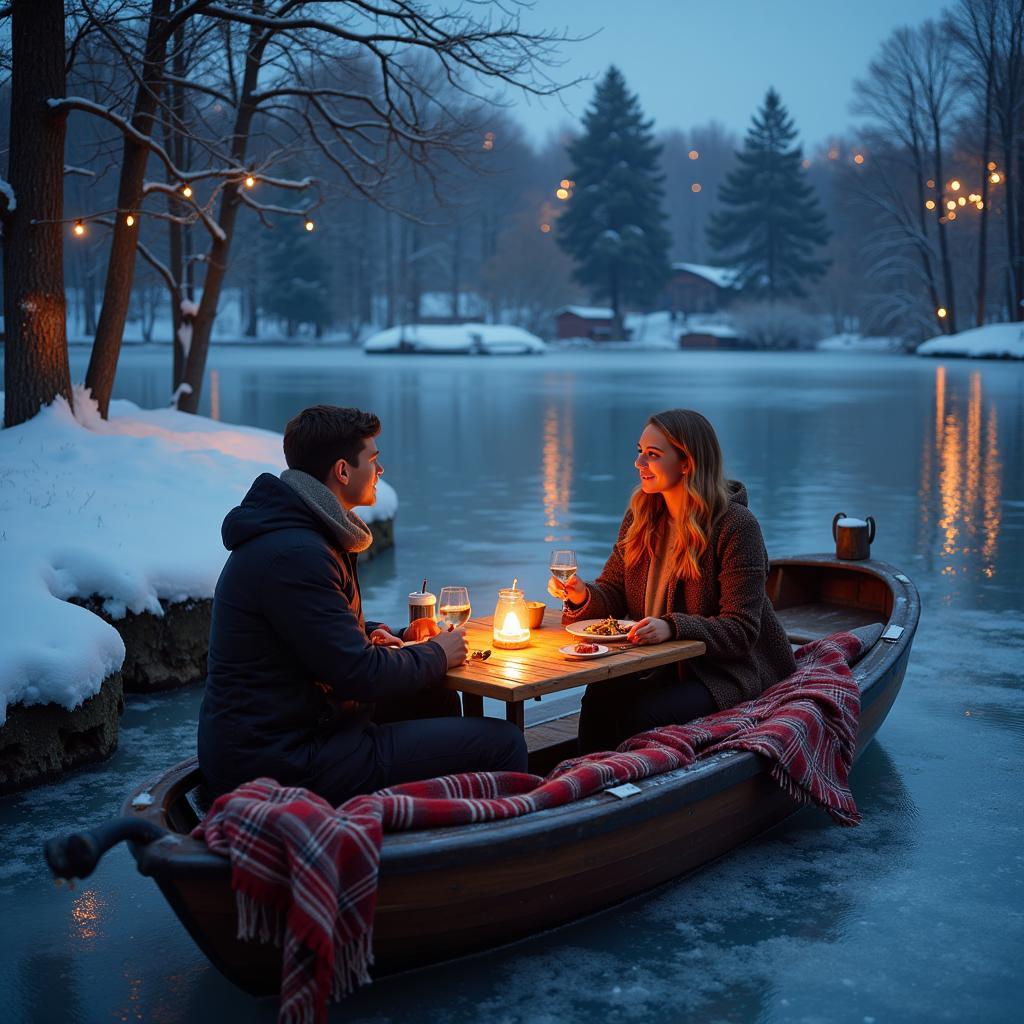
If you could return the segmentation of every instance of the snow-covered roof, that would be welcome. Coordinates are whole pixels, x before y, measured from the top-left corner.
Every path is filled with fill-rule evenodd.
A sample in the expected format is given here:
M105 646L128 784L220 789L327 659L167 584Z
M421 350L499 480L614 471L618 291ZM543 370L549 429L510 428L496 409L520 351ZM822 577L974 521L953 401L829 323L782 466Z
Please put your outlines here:
M499 324L466 323L455 325L433 325L413 324L391 327L370 336L362 343L366 353L388 353L405 351L440 354L539 354L546 351L546 343L535 335L516 326Z
M738 271L734 268L719 267L682 262L674 262L672 266L673 271L686 271L702 278L722 289L737 287Z
M170 409L144 410L127 401L112 401L109 420L101 420L87 391L75 387L75 415L62 397L25 423L0 431L0 465L4 466L3 577L0 587L0 725L5 721L7 705L55 703L71 709L98 692L103 680L122 666L125 650L119 634L110 624L67 598L100 595L110 616L146 611L161 614L160 601L210 598L227 555L221 541L219 525L261 472L277 473L285 467L280 433L222 423ZM365 521L393 516L398 505L394 489L381 479L376 506L356 510Z
M952 335L943 335L927 340L916 348L917 355L938 356L942 355L981 358L1015 358L1024 359L1024 327L1019 323L999 323L971 329Z
M614 315L614 311L608 307L592 307L576 305L568 305L555 310L553 315L556 316L563 314L572 314L582 319L607 320L611 320Z
M742 335L732 326L720 323L702 323L690 320L679 327L678 332L680 338L699 335L725 339L736 339Z

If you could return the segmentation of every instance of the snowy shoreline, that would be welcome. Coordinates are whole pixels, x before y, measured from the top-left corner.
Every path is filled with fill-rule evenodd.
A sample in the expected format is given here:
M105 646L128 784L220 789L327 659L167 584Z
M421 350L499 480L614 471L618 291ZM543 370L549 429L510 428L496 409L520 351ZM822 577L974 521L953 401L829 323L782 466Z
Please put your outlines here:
M55 703L71 710L99 691L104 679L121 670L126 648L114 626L69 598L101 597L105 614L117 620L129 611L163 616L163 603L210 599L227 553L220 540L220 523L260 472L278 473L285 466L279 433L227 424L169 409L144 410L127 401L112 401L109 420L101 420L87 392L75 387L75 415L61 398L26 423L0 432L0 727L5 723L7 705ZM393 518L398 504L394 490L383 480L378 484L378 505L356 511L369 522Z

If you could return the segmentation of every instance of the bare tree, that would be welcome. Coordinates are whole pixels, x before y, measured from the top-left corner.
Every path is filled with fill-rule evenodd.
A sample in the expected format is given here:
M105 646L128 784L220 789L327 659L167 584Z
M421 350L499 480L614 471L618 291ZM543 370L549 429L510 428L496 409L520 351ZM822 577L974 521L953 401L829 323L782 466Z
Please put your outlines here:
M87 381L103 412L107 410L128 305L133 261L138 254L158 265L152 253L139 249L137 222L147 196L207 188L205 196L191 195L186 214L161 211L160 216L205 228L209 247L197 257L204 277L189 339L181 341L184 366L177 406L191 412L197 407L212 329L228 268L238 213L244 206L263 218L309 215L322 197L312 176L294 179L277 177L272 167L303 152L317 152L348 190L373 202L390 204L389 180L398 159L418 169L429 183L435 152L459 153L464 126L461 112L432 85L437 78L457 93L480 101L480 83L515 86L541 95L558 89L537 67L551 60L553 43L566 37L523 31L518 21L517 1L499 5L467 4L438 12L423 0L220 0L148 0L123 0L100 7L100 0L78 0L81 17L92 31L105 32L134 68L135 94L129 108L73 96L54 101L54 110L81 110L114 125L125 139L106 290ZM166 119L180 130L184 107L173 91L180 86L203 121L202 165L183 166L159 139L158 122ZM174 71L177 42L186 23L189 36L216 42L216 53L197 61L185 80ZM145 49L132 48L132 19L118 21L117 11L130 10L135 20L146 10ZM273 201L278 189L309 196L301 205ZM154 160L164 167L164 182L146 181L147 164ZM180 272L159 265L169 287L181 294ZM194 140L199 126L192 117L186 131Z
M953 75L950 35L934 21L927 21L918 28L899 28L883 43L878 57L870 64L866 78L856 81L854 111L871 119L879 142L892 148L913 175L914 210L904 211L905 202L894 195L891 177L879 198L884 208L893 212L893 224L902 228L916 250L932 306L935 325L945 333L956 333L956 296L947 229L950 221L946 206L948 195L944 173L947 141L944 136L946 125L951 121L957 97ZM934 229L938 246L938 268L929 240L929 222Z
M10 427L30 418L59 394L72 401L68 361L62 244L64 143L66 115L49 108L47 99L63 96L65 79L63 0L19 0L0 10L0 16L10 16L12 42L11 119L7 181L0 183L0 213L3 223L5 346L5 400L4 425Z

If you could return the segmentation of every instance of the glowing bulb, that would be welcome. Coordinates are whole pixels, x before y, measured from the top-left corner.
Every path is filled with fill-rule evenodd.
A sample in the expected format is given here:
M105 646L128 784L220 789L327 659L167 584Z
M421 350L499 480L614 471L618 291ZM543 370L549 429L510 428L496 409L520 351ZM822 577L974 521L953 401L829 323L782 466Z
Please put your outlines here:
M976 208L981 211L984 207L984 203L981 199L976 204Z
M934 188L935 186L935 181L932 179L928 179L926 183L927 187L930 188Z
M697 160L699 157L699 153L696 149L692 149L694 150L689 151L688 155L689 159L693 160Z
M559 184L562 189L567 189L571 188L573 183L568 179L562 179Z
M947 310L943 307L939 307L936 311L937 316L941 319L945 318L947 315Z
M252 188L255 184L255 179L251 174L245 178L245 187Z
M858 153L853 158L855 163L859 165L859 164L863 164L865 158L862 154Z
M950 212L948 215L948 219L951 221L955 221L957 219L957 215L956 212Z
M315 228L315 224L313 220L307 217L304 223L305 230L308 232L312 232Z
M182 193L185 198L191 198L193 194L193 190L189 185L185 185L183 189L182 188Z
M957 199L958 206L965 206L967 201L965 197L961 196Z
M987 169L990 171L994 171L997 167L997 163L991 160L987 165Z
M946 204L948 210L955 210L957 203L953 200L949 200Z
M74 223L73 230L74 236L81 237L86 234L86 228L84 224L80 219Z
M699 183L692 183L691 186L691 191L694 193L699 193L702 189L702 185Z
M567 200L569 197L569 193L568 189L564 187L559 187L555 193L556 197L560 200Z
M545 234L551 232L551 225L548 223L542 223L540 226L540 231Z
M961 188L961 184L959 180L953 179L950 184L951 191L957 191Z
M928 199L925 204L927 209L931 210L935 208L936 204L932 199Z
M135 225L135 219L133 215L129 213L125 218L125 222L126 226L131 227Z
M992 173L990 176L990 181L993 183L999 183L1001 180L1001 175L998 173Z

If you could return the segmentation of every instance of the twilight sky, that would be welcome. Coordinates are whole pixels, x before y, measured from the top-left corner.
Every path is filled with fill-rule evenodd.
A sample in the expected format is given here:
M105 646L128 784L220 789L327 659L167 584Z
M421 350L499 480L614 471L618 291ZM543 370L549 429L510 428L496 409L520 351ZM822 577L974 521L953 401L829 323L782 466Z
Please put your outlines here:
M587 75L598 76L613 62L623 71L631 91L638 94L644 112L655 120L655 129L686 128L716 120L741 135L770 85L779 91L808 149L853 122L849 112L853 80L863 74L884 38L900 25L915 25L953 5L934 0L627 0L537 0L533 10L524 13L523 25L530 29L566 29L575 36L598 32L594 38L562 47L566 64L554 74L560 82ZM556 100L515 100L514 112L535 142L578 120L593 94L594 82L586 82L562 94L566 109Z

